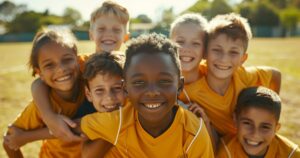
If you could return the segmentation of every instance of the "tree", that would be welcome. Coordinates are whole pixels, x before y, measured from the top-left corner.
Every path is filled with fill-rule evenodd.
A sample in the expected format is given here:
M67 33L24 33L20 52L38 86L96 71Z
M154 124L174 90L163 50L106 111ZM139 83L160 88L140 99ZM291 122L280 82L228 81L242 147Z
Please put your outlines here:
M72 24L70 25L76 26L81 22L82 18L82 17L79 11L75 9L68 7L64 10L63 19L64 17L64 22L67 24Z
M173 13L173 9L171 6L171 8L163 10L160 24L161 24L162 27L169 28L171 23L172 23L175 18L174 11Z
M258 1L254 6L253 10L253 14L251 18L251 21L253 25L260 26L278 26L280 23L279 14L277 10L269 3L265 1Z
M229 4L224 0L214 0L211 4L211 6L209 14L207 18L210 19L217 15L222 14L224 14L232 12L233 10Z
M152 22L151 17L150 19L147 15L143 14L138 15L136 18L132 18L130 22L131 23L151 23Z
M281 11L280 15L280 19L281 23L285 29L286 31L285 30L284 35L285 37L288 33L293 34L296 28L297 24L300 20L300 11L296 8L288 8L286 9Z
M25 11L27 7L25 6L27 5L17 5L12 2L8 1L3 1L0 5L0 19L4 22L9 22L14 19L16 15L20 13Z

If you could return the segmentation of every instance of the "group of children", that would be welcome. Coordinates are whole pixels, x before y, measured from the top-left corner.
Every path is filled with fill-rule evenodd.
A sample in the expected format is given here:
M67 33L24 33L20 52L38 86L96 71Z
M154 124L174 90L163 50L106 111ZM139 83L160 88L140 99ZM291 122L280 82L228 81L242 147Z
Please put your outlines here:
M247 58L247 47L252 35L249 25L245 19L234 13L216 16L209 22L199 14L185 14L177 18L172 24L170 30L170 39L157 34L143 35L129 41L126 48L123 43L129 38L128 27L129 15L125 7L111 1L105 1L102 6L94 11L91 16L89 35L96 45L95 54L88 56L78 56L75 40L69 33L48 30L40 31L34 39L29 64L33 71L33 75L40 76L32 85L33 100L17 118L9 128L4 138L3 146L9 157L23 157L20 147L31 141L43 140L39 157L203 157L207 158L216 157L254 157L259 158L280 157L300 157L300 150L298 146L280 135L276 134L280 127L279 121L281 106L281 102L278 94L280 89L281 75L277 69L269 67L242 67Z

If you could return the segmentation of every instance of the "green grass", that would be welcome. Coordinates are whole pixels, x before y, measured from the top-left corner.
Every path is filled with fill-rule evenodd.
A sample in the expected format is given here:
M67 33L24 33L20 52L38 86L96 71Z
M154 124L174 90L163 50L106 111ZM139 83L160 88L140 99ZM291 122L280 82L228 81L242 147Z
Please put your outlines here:
M282 80L281 95L283 102L283 109L281 119L282 126L279 132L298 144L300 144L300 122L297 117L300 116L300 99L299 95L300 89L300 60L300 38L290 38L286 39L255 39L250 42L248 53L249 53L249 57L245 65L267 65L276 67L282 71ZM31 99L30 89L30 85L33 79L29 70L22 67L19 71L5 73L1 70L6 70L18 66L24 66L27 62L31 49L31 43L1 43L0 46L1 57L0 62L0 105L1 105L0 112L0 135L3 135L6 129L7 125L13 121L19 112L21 112L23 109ZM39 150L40 142L31 143L22 148L25 157L37 157L38 152ZM93 43L86 41L79 42L79 52L86 53L90 53L94 52L94 47ZM0 157L5 158L6 156L2 147L0 147ZM4 139L0 136L0 142Z

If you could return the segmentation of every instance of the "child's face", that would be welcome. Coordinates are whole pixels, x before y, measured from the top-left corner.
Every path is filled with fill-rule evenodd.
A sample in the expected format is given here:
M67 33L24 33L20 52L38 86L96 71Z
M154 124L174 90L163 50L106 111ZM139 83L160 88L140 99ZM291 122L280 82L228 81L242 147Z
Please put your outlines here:
M175 28L171 38L171 40L179 44L180 45L179 52L180 59L182 71L184 72L188 72L193 70L198 69L199 62L201 61L204 53L204 39L205 35L203 30L200 29L198 25L190 23L186 24L184 24L180 25Z
M112 15L105 15L98 17L95 21L92 28L90 30L90 38L95 42L96 46L96 51L99 52L105 51L109 52L113 50L119 50L125 38L126 34L125 25L118 20L118 18Z
M250 107L250 108L243 110L240 114L237 119L238 139L246 153L250 155L257 156L264 155L266 152L270 143L275 136L276 131L278 130L280 126L277 122L274 114L264 109Z
M41 47L39 51L38 58L38 62L39 68L35 69L37 73L44 82L52 88L56 90L64 92L67 91L71 91L75 82L77 81L79 73L79 66L77 61L77 57L76 55L71 49L65 48L58 44L52 42Z
M103 74L97 74L94 78L89 81L88 82L89 86L89 90L86 86L85 90L86 94L88 100L93 103L94 106L98 112L109 112L118 109L118 107L123 105L124 103L125 97L123 88L122 83L122 79L121 77L117 75Z
M233 40L226 35L224 34L220 34L215 38L210 40L208 44L207 56L208 72L212 76L213 76L218 79L226 80L231 78L233 74L239 66L241 66L246 59L247 59L247 55L244 51L244 47L243 43L240 39L234 40Z
M138 112L141 123L145 121L154 125L159 123L166 122L170 123L171 119L172 112L171 110L176 102L177 95L179 86L183 82L179 81L179 77L174 64L171 59L169 55L161 53L151 54L144 53L140 53L132 57L131 62L127 70L126 75L126 87L130 101L137 110Z

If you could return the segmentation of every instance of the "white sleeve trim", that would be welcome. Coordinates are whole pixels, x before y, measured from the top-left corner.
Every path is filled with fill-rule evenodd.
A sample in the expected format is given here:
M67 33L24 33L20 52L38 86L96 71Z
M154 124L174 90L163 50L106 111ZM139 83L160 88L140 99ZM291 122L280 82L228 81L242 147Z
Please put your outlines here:
M115 140L114 145L116 145L118 141L119 135L121 129L122 123L122 106L119 106L119 125L117 135Z

